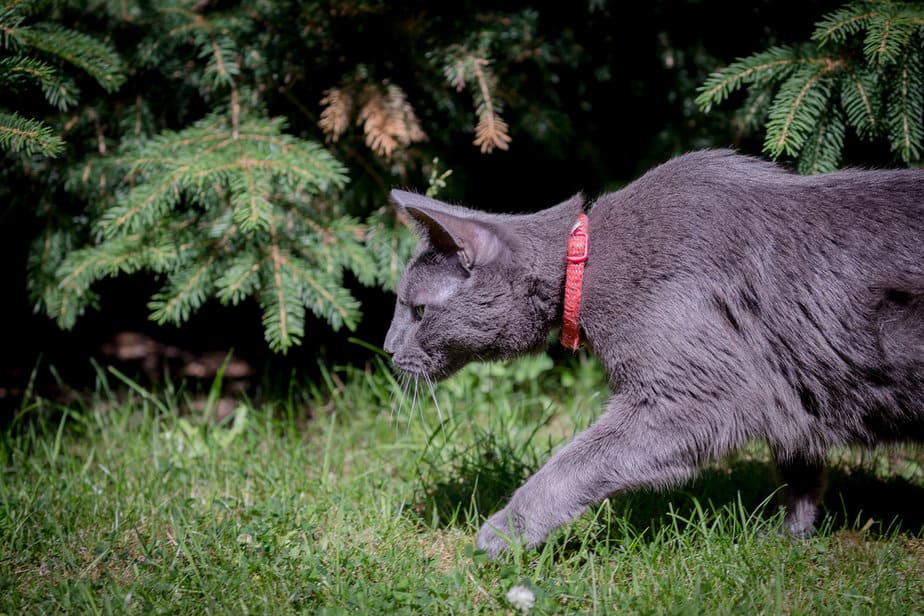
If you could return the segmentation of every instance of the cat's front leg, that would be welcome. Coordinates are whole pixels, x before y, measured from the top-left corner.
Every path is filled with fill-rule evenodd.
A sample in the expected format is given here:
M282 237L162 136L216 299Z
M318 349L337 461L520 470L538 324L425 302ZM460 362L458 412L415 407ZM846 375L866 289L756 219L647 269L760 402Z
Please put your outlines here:
M692 441L697 437L689 431L666 426L662 419L670 416L671 410L633 402L629 396L621 395L611 399L607 412L594 424L557 453L515 492L507 506L490 517L479 531L476 544L493 558L507 550L512 542L523 542L528 548L541 544L552 530L580 515L588 506L602 502L610 493L642 487L662 487L683 481L693 474L697 465L689 453L698 449Z
M478 548L486 551L492 559L508 549L513 542L521 542L527 547L533 547L542 543L551 531L581 514L586 507L595 501L585 502L580 497L585 495L572 492L566 482L559 482L556 478L556 471L550 470L551 461L515 492L506 506L491 516L481 527L476 542Z

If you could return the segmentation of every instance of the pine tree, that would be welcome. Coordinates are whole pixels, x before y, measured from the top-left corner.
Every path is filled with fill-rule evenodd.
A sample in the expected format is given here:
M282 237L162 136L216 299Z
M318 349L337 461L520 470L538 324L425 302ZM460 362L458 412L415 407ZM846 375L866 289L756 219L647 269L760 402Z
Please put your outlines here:
M795 158L800 173L818 173L835 169L841 164L847 129L866 140L885 139L895 156L908 165L919 163L924 151L924 3L873 1L848 3L840 9L823 17L816 25L810 42L789 46L778 46L736 61L710 76L700 88L697 103L707 111L743 87L750 91L739 110L739 121L744 130L753 130L765 125L764 151L775 158L785 156Z
M301 2L297 0L169 0L153 3L136 0L93 0L89 3L24 0L6 3L0 18L5 56L0 57L0 81L37 90L58 110L27 117L28 105L0 117L0 126L10 128L0 160L0 193L17 183L28 188L4 193L45 221L30 251L28 288L33 305L65 328L73 327L88 309L105 308L105 298L97 295L99 280L147 273L161 286L148 300L151 318L160 323L183 324L208 301L231 305L254 300L261 306L266 340L276 351L285 351L309 336L310 313L335 329L356 327L362 308L349 289L348 277L366 285L393 287L415 242L387 202L387 190L394 185L418 185L429 174L435 186L447 176L435 173L434 154L454 147L460 134L470 133L473 146L485 154L509 148L518 134L547 135L568 120L529 100L529 121L508 125L507 110L527 105L517 94L527 81L520 68L529 63L548 76L551 67L575 60L570 46L538 37L538 12L528 9L517 12L483 11L465 20L432 14L426 5L406 7L370 0ZM399 61L371 49L353 24L395 23L378 31L396 39L382 42L401 53ZM63 154L40 164L8 165L13 148L22 156ZM0 111L12 99L0 90Z
M166 284L149 302L154 321L181 324L210 297L232 305L253 294L263 309L267 340L274 349L285 350L303 338L305 307L335 327L355 327L359 306L342 285L343 269L351 269L371 285L375 269L362 244L364 230L357 220L341 214L329 196L346 181L343 167L318 145L285 135L283 120L211 116L180 132L164 132L111 160L103 161L85 180L104 187L110 199L93 226L98 240L92 245L71 252L56 270L56 284L47 286L41 300L63 327L70 327L91 297L89 287L99 278L146 269L166 276Z
M285 120L263 116L258 106L249 106L240 45L231 35L252 29L240 14L209 19L179 4L160 8L153 18L165 21L155 27L181 40L150 40L146 54L164 53L155 46L165 46L195 67L186 77L197 89L209 91L217 110L186 129L160 131L126 140L115 155L101 155L87 161L70 180L95 198L90 244L64 253L45 249L63 241L58 230L51 230L35 246L33 264L47 282L36 294L41 305L63 328L71 327L82 312L96 300L91 288L98 279L148 270L164 278L164 286L150 299L151 316L156 322L181 324L211 298L233 305L252 295L261 305L267 342L273 350L284 351L304 338L306 309L311 311L335 328L356 326L360 305L343 286L343 271L352 270L364 284L377 282L374 260L363 245L365 226L338 207L336 193L347 183L346 169L320 145L285 133Z

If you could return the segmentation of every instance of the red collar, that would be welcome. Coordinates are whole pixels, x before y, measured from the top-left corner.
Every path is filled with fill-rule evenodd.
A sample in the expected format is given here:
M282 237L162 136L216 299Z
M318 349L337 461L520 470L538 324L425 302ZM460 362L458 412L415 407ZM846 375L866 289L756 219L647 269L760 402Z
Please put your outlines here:
M560 340L563 346L573 351L577 349L580 343L580 331L578 320L582 291L582 286L585 263L588 259L589 241L587 217L583 212L578 218L569 236L566 255L567 265L564 296L563 322Z

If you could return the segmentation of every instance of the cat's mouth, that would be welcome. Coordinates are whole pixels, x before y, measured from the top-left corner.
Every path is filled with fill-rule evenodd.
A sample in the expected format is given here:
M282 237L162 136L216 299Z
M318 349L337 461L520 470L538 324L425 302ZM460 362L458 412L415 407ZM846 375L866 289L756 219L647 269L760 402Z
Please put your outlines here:
M397 371L403 376L416 379L422 379L432 382L437 382L445 380L457 372L464 364L461 363L457 365L448 364L444 364L436 366L432 365L425 365L419 361L409 361L396 357L392 357L392 364Z

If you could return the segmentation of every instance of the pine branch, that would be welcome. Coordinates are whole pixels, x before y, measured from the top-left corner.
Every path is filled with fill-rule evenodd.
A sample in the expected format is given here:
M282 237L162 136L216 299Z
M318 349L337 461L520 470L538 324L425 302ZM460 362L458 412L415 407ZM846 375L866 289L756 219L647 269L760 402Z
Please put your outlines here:
M770 111L764 147L767 152L776 157L782 154L797 155L808 135L826 109L831 87L830 74L838 66L832 63L821 67L811 66L797 71L782 85Z
M840 163L848 125L860 138L871 139L887 135L892 148L908 165L919 159L922 152L924 77L921 73L921 51L924 46L924 4L917 2L851 2L817 22L812 38L818 46L825 46L825 53L807 46L796 48L778 47L736 61L728 67L711 75L699 90L697 102L705 111L743 85L751 90L740 115L741 132L754 128L754 121L767 116L764 151L774 157L785 155L794 157L801 172L812 172L831 169ZM768 106L767 96L773 96Z
M284 266L285 262L273 226L271 226L270 263L272 270L269 281L261 295L260 303L264 312L263 318L266 340L274 350L285 351L291 346L300 342L304 334L304 319L305 307L290 270Z
M760 89L754 88L749 93L747 98L736 115L736 124L738 127L736 137L736 141L740 140L744 134L756 129L761 125L769 113L773 96L773 92L768 89Z
M251 232L260 229L268 229L271 223L272 213L272 205L270 201L272 190L272 174L259 160L250 160L244 155L237 162L240 173L235 173L229 176L230 200L231 204L234 208L234 220L244 232Z
M819 118L814 130L801 149L797 161L797 172L804 174L813 174L829 172L838 168L841 162L841 157L846 130L846 120L843 113L835 108L832 113L826 114Z
M811 38L822 45L830 43L842 43L849 37L867 28L870 20L882 14L881 4L873 2L853 2L825 16L818 22Z
M911 51L898 64L896 76L897 86L887 101L886 117L887 121L891 148L908 164L920 160L924 146L924 127L921 122L924 114L924 65L918 53Z
M0 8L0 30L4 47L16 46L18 54L0 58L0 84L14 90L26 82L37 83L50 103L62 111L76 103L77 87L68 79L62 78L51 64L23 54L30 48L64 60L88 73L110 92L117 89L124 80L124 73L118 56L111 48L91 37L53 24L41 23L23 27L22 22L36 7L30 2L12 2ZM0 113L0 148L14 152L23 152L29 155L37 153L50 158L55 157L64 150L64 141L45 122L26 118L16 112Z
M117 90L125 80L125 71L118 54L110 47L87 35L52 24L42 23L20 28L9 34L21 44L58 57L89 74L105 89L110 92Z
M0 59L0 84L13 88L27 82L33 82L39 85L47 100L60 110L64 110L76 104L78 92L77 87L70 81L60 77L54 67L40 60L24 56L11 56Z
M878 75L876 71L865 68L854 69L850 68L841 82L841 102L848 122L858 135L865 138L871 137L878 131L878 119L881 113L881 95Z
M362 285L373 286L378 282L376 264L366 244L367 234L367 227L351 216L340 216L325 225L310 219L307 213L294 208L293 212L303 224L314 231L314 237L320 240L305 247L299 247L295 250L306 262L317 261L319 256L323 257L320 264L327 274L339 275L344 269L352 271Z
M366 246L376 263L377 282L390 290L395 290L398 281L405 265L409 260L416 242L413 234L407 226L385 222L385 211L380 211L369 218L365 240Z
M511 141L508 124L499 116L502 110L497 91L497 79L490 67L487 44L483 41L476 53L469 51L467 47L460 45L450 46L442 55L442 71L448 83L457 91L461 91L467 86L472 86L473 99L478 119L475 129L476 136L473 144L480 149L482 153L491 153L495 148L507 150ZM485 32L481 34L490 37L490 33Z
M0 7L0 46L7 48L12 47L19 42L15 37L16 32L31 11L35 2L24 1L26 2L8 2Z
M109 240L97 246L89 246L70 252L58 268L56 274L57 284L47 286L42 294L45 311L57 321L60 327L67 329L72 328L78 317L95 298L90 288L93 283L103 278L124 274L130 274L146 269L156 272L164 272L171 268L181 256L172 237L161 234L150 234L143 238L139 235L130 235Z
M389 85L384 92L376 86L368 85L363 90L363 102L357 117L357 123L363 127L366 145L383 158L390 158L397 149L426 139L412 108L406 100L403 90L394 85Z
M202 52L202 56L209 58L204 73L205 78L215 87L225 86L230 87L235 86L234 79L240 72L240 68L233 58L237 51L237 45L233 40L223 37L211 37L208 46Z
M48 223L40 236L33 241L28 260L28 268L30 275L27 281L28 292L30 299L33 303L35 312L46 311L43 295L46 289L55 287L57 282L56 272L67 254L72 250L77 242L76 233L71 225L63 225L55 227Z
M179 269L171 274L165 287L153 296L147 307L151 310L151 319L160 324L168 323L181 324L213 294L215 289L215 255L202 259L197 259L192 266Z
M821 61L817 58L805 57L794 47L779 46L737 61L725 68L710 75L704 84L698 89L699 93L695 101L699 106L708 112L712 105L721 103L732 93L745 85L758 83L766 85L783 82L798 68L807 63L815 64Z
M476 137L473 145L480 147L482 153L491 153L495 147L507 151L511 139L508 133L508 126L500 117L497 111L498 107L492 97L491 93L494 88L495 80L493 74L488 68L487 60L478 58L473 61L473 72L479 88L480 98L477 107L479 121L476 127Z
M167 275L167 284L150 299L151 318L158 322L182 323L212 297L234 304L255 295L263 311L266 337L273 349L283 352L303 339L307 307L335 328L356 326L360 306L343 287L343 272L350 269L363 281L372 282L374 263L363 246L364 228L354 218L340 216L336 209L319 218L315 195L343 186L346 180L341 166L320 146L283 134L283 121L242 118L236 139L232 121L220 116L208 118L180 132L165 132L112 159L103 159L97 171L85 173L82 181L95 182L94 174L122 175L111 201L96 223L99 243L76 251L57 269L57 292L46 293L45 307L63 327L71 326L92 295L91 286L98 279L151 268Z
M233 137L237 138L241 113L240 96L237 80L241 70L240 61L236 59L240 53L240 45L227 33L238 25L234 19L223 19L220 15L210 18L180 5L158 9L174 26L167 34L167 39L185 40L187 36L192 38L198 51L198 59L207 61L201 74L203 85L211 89L222 89L227 88L230 93L230 113Z
M386 158L390 157L399 144L394 131L390 129L386 98L374 89L366 97L365 102L362 106L357 117L357 123L363 127L366 145L380 156Z
M335 278L319 269L309 269L301 265L300 261L285 256L282 261L284 269L293 280L299 283L300 296L304 298L302 306L308 305L316 316L326 319L335 331L346 325L351 330L355 329L358 322L359 304L343 286L335 283Z
M900 14L888 14L886 15L877 15L870 20L864 43L864 53L869 62L884 65L892 63L901 56L909 41L919 27L914 20Z
M49 157L56 157L64 150L64 142L52 129L41 121L25 118L16 113L6 113L0 112L0 149L16 152L23 152L29 155L36 153Z
M247 251L230 260L224 269L224 273L215 282L218 289L218 298L222 303L236 305L248 296L254 294L260 287L259 273L265 266L266 260L252 251Z
M179 133L164 133L146 145L139 156L119 158L116 162L127 165L125 179L134 182L134 187L117 204L106 211L98 223L98 230L107 236L133 232L170 213L181 201L183 195L205 198L212 184L217 183L226 188L235 211L235 219L246 232L268 228L269 208L268 196L274 183L283 182L292 190L317 189L323 190L332 185L343 185L343 169L321 148L281 134L281 120L267 125L251 120L245 120L236 139L230 126L221 119L209 118Z

